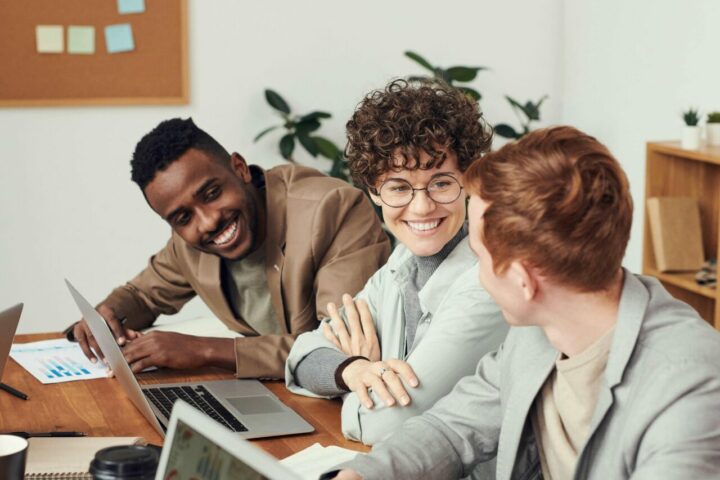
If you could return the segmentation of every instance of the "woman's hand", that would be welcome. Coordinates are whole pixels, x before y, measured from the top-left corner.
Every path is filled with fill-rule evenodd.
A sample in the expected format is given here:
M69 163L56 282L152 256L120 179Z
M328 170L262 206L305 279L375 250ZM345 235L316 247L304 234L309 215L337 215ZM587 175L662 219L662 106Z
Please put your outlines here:
M363 300L354 301L350 295L344 294L342 299L348 321L349 331L338 310L334 303L329 303L327 307L332 323L332 329L328 322L323 322L323 335L340 350L348 356L362 356L367 358L372 362L378 362L381 357L381 349L372 316L367 303Z
M395 406L396 402L403 406L410 404L410 398L400 378L412 387L416 387L419 383L411 366L407 363L398 359L391 359L384 361L371 362L363 359L358 359L346 366L342 373L343 380L350 390L358 395L360 401L370 410L374 405L367 389L372 389L383 401L387 407Z

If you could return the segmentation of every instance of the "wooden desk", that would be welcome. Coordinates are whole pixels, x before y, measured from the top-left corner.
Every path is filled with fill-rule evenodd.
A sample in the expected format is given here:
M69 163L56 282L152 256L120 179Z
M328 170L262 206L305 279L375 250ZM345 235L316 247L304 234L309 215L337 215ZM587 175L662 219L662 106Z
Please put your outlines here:
M162 445L162 439L133 405L115 379L102 379L43 385L14 361L9 358L2 378L4 382L27 394L29 399L25 401L0 391L0 432L19 431L82 431L91 436L141 436L151 443ZM317 442L324 446L335 445L359 451L368 451L368 448L359 443L347 441L341 434L339 401L308 398L292 394L286 389L283 382L272 381L264 383L279 399L298 413L316 429L315 433L256 440L252 441L276 457L282 459ZM138 375L140 384L204 380L233 379L233 375L225 370L209 368L204 370L183 371L163 369ZM60 337L59 334L17 335L14 343L22 343Z

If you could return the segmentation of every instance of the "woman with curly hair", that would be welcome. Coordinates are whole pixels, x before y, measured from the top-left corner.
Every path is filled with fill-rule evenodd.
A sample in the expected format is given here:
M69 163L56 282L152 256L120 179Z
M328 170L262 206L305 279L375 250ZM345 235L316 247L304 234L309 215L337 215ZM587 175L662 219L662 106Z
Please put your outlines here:
M286 384L293 393L325 397L344 396L341 427L346 437L372 445L394 431L405 419L420 414L446 395L460 378L472 373L483 354L496 350L508 329L496 304L478 282L478 263L467 242L466 197L461 178L466 168L490 147L491 135L476 102L451 87L393 81L384 89L366 95L347 125L346 156L354 182L367 188L373 201L381 208L386 225L399 243L387 263L374 275L355 299L344 294L341 308L328 304L330 316L318 330L298 336L286 363Z

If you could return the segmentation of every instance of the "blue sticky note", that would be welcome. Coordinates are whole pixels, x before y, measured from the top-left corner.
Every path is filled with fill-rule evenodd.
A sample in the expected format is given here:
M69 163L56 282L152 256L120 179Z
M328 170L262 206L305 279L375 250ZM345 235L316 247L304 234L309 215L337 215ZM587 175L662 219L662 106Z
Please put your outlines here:
M128 14L143 13L145 10L145 4L144 0L117 0L117 5L119 14Z
M114 25L105 26L105 35L106 45L108 53L116 53L133 51L135 47L133 37L132 28L130 24L118 24Z

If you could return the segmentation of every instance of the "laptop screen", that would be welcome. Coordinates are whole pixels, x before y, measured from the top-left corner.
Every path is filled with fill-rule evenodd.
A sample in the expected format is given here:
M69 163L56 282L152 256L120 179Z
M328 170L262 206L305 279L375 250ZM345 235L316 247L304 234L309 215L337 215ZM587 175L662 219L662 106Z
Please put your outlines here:
M178 419L172 439L166 439L166 443L170 442L170 450L167 463L161 476L155 477L167 480L228 480L233 479L268 480L268 478L234 456L217 444Z

